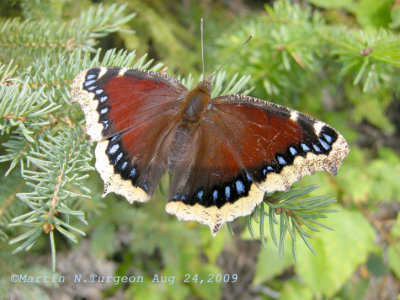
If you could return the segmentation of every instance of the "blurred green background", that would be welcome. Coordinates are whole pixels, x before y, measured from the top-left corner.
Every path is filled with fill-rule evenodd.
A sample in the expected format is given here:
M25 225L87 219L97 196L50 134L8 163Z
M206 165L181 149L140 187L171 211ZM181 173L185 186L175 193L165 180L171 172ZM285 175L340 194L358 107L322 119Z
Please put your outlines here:
M132 0L126 1L16 0L0 2L0 84L5 98L7 90L26 79L31 94L41 87L57 109L30 123L13 113L2 114L0 168L5 175L11 164L15 168L0 180L0 298L5 299L352 299L400 299L400 77L400 0L335 0L273 1L211 0L191 1ZM311 233L310 242L318 256L312 254L301 239L297 240L297 263L293 258L288 242L282 259L268 235L265 248L247 232L245 217L232 223L233 235L224 227L213 239L208 227L192 222L180 222L164 211L166 178L149 203L131 205L121 197L112 194L102 199L103 184L96 171L77 170L89 175L80 186L71 188L69 207L85 215L86 224L67 219L87 236L73 232L72 237L55 232L51 239L43 226L47 219L31 223L39 230L33 244L26 243L24 252L12 253L18 245L18 237L31 238L33 234L17 224L20 216L43 207L31 205L35 200L29 195L35 188L25 170L37 171L41 163L28 157L44 160L42 144L36 137L45 133L55 137L65 127L80 128L84 123L79 107L68 103L68 95L74 75L90 65L100 47L99 62L108 49L136 51L136 58L144 55L167 66L167 74L188 80L189 75L196 82L201 75L200 18L204 18L205 75L211 74L253 33L253 38L223 70L228 79L236 75L251 75L246 87L252 89L250 95L294 108L326 122L339 130L350 144L351 151L335 177L322 173L304 177L296 186L319 185L316 193L335 197L338 202L330 207L338 211L319 221L334 229ZM65 282L12 282L13 274L52 276L51 242L57 246L57 275L65 276ZM79 158L84 157L89 165L94 165L92 144L82 139L80 143L86 147ZM143 276L143 284L108 280L106 276ZM22 155L14 136L35 135L34 142L23 142L27 155ZM78 273L87 278L96 273L102 282L77 283L73 280ZM152 283L155 274L164 278L174 277L174 283ZM63 140L50 139L49 143L61 144ZM121 60L116 65L129 65ZM265 232L270 232L266 221Z

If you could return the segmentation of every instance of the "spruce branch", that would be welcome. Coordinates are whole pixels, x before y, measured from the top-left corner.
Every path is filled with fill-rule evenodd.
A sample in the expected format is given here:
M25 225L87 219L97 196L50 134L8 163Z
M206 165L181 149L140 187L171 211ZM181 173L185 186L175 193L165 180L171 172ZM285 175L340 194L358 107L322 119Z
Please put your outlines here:
M0 63L0 84L4 84L7 80L8 79L12 77L18 66L14 65L14 61L11 59L7 65Z
M266 6L267 16L258 17L247 23L241 24L241 28L229 37L229 43L224 36L218 40L218 45L232 53L231 47L237 47L231 42L245 40L249 32L254 34L253 44L255 44L254 49L263 49L263 51L252 50L250 55L246 55L246 48L239 55L250 57L236 64L235 70L240 70L253 75L253 80L257 80L268 95L279 95L284 99L298 97L301 89L308 90L314 85L315 81L306 81L312 76L304 76L304 72L314 72L316 76L327 75L335 67L339 69L339 73L344 80L350 79L353 85L360 85L364 93L389 88L398 78L397 70L400 65L400 40L398 34L385 29L375 30L356 30L337 25L327 24L318 10L311 11L311 6L294 4L287 0L273 2L272 7ZM328 64L332 67L327 70L323 67ZM286 95L287 91L292 91L294 95ZM332 61L337 63L332 65Z
M30 126L42 126L47 123L43 118L60 107L47 95L43 93L43 87L36 91L32 92L31 91L28 86L28 82L26 80L21 87L18 83L11 86L1 85L0 88L0 97L2 100L0 106L0 115L3 121L0 127L0 133L2 134L10 132L10 128L15 127L20 128L26 139L33 142L33 139L29 136L33 133L28 130L25 124L26 122Z
M24 58L35 57L39 57L50 54L52 51L61 52L66 51L69 47L67 42L69 37L68 28L66 25L57 21L40 21L28 20L22 21L16 18L14 19L8 19L4 21L0 21L0 49L2 49L1 57L5 59L8 57L19 57L19 62L24 63Z
M239 78L239 74L237 73L233 75L229 82L224 82L227 81L226 72L219 72L215 77L213 84L212 97L215 97L223 95L232 94L242 94L246 95L250 93L252 89L246 87L251 77L250 75L244 75Z
M12 253L16 253L24 249L28 251L42 234L48 234L55 230L73 242L77 242L75 234L86 235L83 231L71 223L70 218L74 218L87 225L83 211L73 209L76 199L88 197L89 191L84 182L88 176L87 172L94 168L89 164L92 159L90 144L81 128L72 129L64 127L56 131L54 135L50 135L46 138L39 139L36 151L31 151L27 159L27 165L33 165L28 169L22 163L22 173L27 185L31 187L34 191L16 194L18 198L29 206L31 211L23 215L13 218L9 226L14 227L24 227L30 229L12 240L10 244L22 243ZM55 250L52 246L53 256ZM54 238L52 233L49 238Z
M342 66L341 75L350 73L354 76L353 85L362 84L364 93L387 83L391 79L389 73L394 73L397 71L391 66L400 67L400 40L398 36L391 32L382 28L378 30L350 30L341 26L334 26L324 24L320 15L318 12L311 13L310 7L302 7L297 4L293 5L286 1L278 1L274 3L273 8L266 6L266 9L269 14L268 20L277 24L282 24L279 28L288 32L295 33L299 30L303 33L296 36L304 36L305 33L311 33L310 38L303 41L311 54L315 47L322 48L325 41L331 49L331 53ZM286 26L291 26L290 31ZM301 50L297 46L296 50ZM317 44L311 42L317 42Z
M0 85L0 116L1 120L0 127L0 135L6 134L10 135L8 141L3 144L6 154L0 156L0 162L11 161L11 165L6 173L6 175L10 172L25 155L31 144L35 142L35 138L41 134L46 126L50 125L49 114L58 110L61 106L54 103L51 97L43 92L43 87L36 91L32 91L28 86L28 80L21 84L14 84L10 86L4 85Z
M399 37L388 31L383 29L378 30L356 31L345 31L342 27L338 30L332 30L329 32L321 33L321 37L331 44L332 53L342 65L341 71L341 75L349 74L353 76L353 85L362 84L364 93L378 88L383 85L389 85L393 80L391 74L396 73L396 68L400 68L400 57L399 53L400 47L400 41Z
M134 12L124 17L124 11L128 4L121 5L119 4L113 4L109 6L104 6L100 5L95 7L90 7L88 11L82 12L79 19L73 20L69 25L75 30L75 34L72 36L70 41L74 48L76 47L82 50L96 51L93 47L96 45L96 39L117 31L121 31L121 26L131 20L136 15Z
M69 22L40 20L26 20L22 21L16 18L0 21L0 58L7 59L7 57L18 57L21 63L27 65L25 59L33 57L39 59L51 55L55 57L59 54L70 52L76 49L85 50L95 52L94 47L97 43L96 39L121 29L121 26L133 18L135 14L123 15L126 5L120 5L114 4L109 6L101 6L91 7L88 11L82 12L79 19L76 19Z
M336 212L336 210L326 208L336 201L328 196L308 196L308 194L316 190L318 187L313 185L301 188L294 188L288 191L271 193L264 196L264 201L256 208L252 214L247 217L247 225L250 235L254 238L256 238L253 227L253 223L258 224L260 236L258 237L261 241L263 246L266 247L265 239L266 241L265 232L266 224L265 217L268 217L268 225L271 239L278 250L279 254L283 259L286 236L289 235L292 241L292 255L296 261L296 246L297 236L299 236L311 251L316 254L308 240L311 236L307 231L319 231L319 227L326 229L333 230L332 228L318 221L318 219L325 218L325 214Z
M16 201L16 194L20 192L25 186L25 181L19 177L18 170L6 178L3 178L2 184L0 186L0 195L2 196L0 199L0 239L5 242L8 238L7 232L6 232L11 219L22 212L24 208L21 201Z
M38 0L31 0L29 1L21 1L20 3L22 10L23 15L25 19L30 19L43 20L45 19L50 20L54 20L62 17L61 14L61 4L56 4L48 1Z

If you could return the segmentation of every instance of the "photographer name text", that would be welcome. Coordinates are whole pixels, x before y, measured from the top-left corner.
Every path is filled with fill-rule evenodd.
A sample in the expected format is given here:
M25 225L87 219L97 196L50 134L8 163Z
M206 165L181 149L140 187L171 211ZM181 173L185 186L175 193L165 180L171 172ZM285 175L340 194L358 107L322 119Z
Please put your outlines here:
M50 275L39 275L17 274L11 274L10 281L14 283L36 283L40 284L45 283L64 283L68 281L79 284L98 283L111 283L115 285L122 283L142 283L146 281L150 281L153 283L159 283L171 285L175 283L176 276L172 275L167 276L159 274L155 274L151 277L145 277L141 275L133 276L135 275L125 276L109 275L107 276L95 274L94 273L89 275L77 274L67 277L63 275L56 274ZM231 282L233 283L238 281L238 275L225 273L226 274L210 274L201 276L198 274L184 274L183 283L197 283L201 284L206 283L224 283Z

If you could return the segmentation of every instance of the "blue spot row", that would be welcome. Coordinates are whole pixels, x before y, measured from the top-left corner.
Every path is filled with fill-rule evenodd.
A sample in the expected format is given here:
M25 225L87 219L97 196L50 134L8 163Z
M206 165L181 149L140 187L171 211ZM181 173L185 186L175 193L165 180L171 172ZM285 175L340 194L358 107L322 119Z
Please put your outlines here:
M290 145L287 149L286 153L279 153L275 155L275 160L269 163L264 165L260 168L260 172L257 178L259 180L265 180L267 174L272 172L276 173L280 173L283 168L288 165L292 164L296 156L301 156L305 157L307 153L311 152L317 154L327 154L331 151L332 145L337 139L337 133L331 128L325 125L321 130L319 137L314 136L310 135L309 136L305 136L305 140L296 145Z
M106 150L106 155L108 156L110 163L114 166L114 171L121 175L124 179L131 180L133 184L138 176L137 167L130 163L128 158L124 151L121 143L119 139L120 135L116 135L109 139L109 144Z
M85 77L85 80L83 84L84 89L95 94L95 98L101 103L98 107L98 111L100 115L100 123L103 124L103 132L109 128L109 121L105 118L110 109L111 109L109 105L104 106L108 99L108 95L105 93L104 89L98 86L98 77L101 70L96 68L88 71Z
M249 174L245 174L237 175L237 177L230 181L215 187L208 190L202 189L197 190L194 194L188 195L183 195L180 193L174 194L171 200L176 201L182 201L186 204L191 205L198 203L206 207L214 206L221 207L228 202L233 203L239 198L247 196L252 183L252 179Z

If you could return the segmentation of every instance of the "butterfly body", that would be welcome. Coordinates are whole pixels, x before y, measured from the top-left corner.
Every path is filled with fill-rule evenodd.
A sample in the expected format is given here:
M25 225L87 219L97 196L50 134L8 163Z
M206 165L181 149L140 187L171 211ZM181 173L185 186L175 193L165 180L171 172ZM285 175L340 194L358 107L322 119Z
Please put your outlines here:
M211 93L210 83L203 81L197 87L187 94L184 102L182 107L183 107L181 115L179 116L183 122L191 123L195 123L200 121L206 110L207 110L211 100L210 91Z
M205 80L190 91L174 78L167 75L134 69L108 68L94 68L81 72L74 81L72 99L79 102L85 114L87 132L92 139L99 142L96 148L96 167L105 183L105 193L114 192L123 195L129 202L146 201L150 198L162 175L168 171L172 176L166 210L182 220L194 220L209 225L214 235L224 222L231 221L237 217L250 214L263 199L264 193L286 190L297 180L316 171L325 170L335 175L338 168L349 151L348 145L340 133L328 125L299 112L273 103L243 95L227 95L211 99L211 79Z
M188 93L184 93L185 96L177 97L184 99L180 105L179 113L175 115L175 121L177 125L173 133L173 137L168 157L168 171L173 172L175 166L187 152L191 143L195 139L198 128L204 117L205 112L210 109L210 104L211 100L210 93L210 85L207 81L203 81L194 89Z

